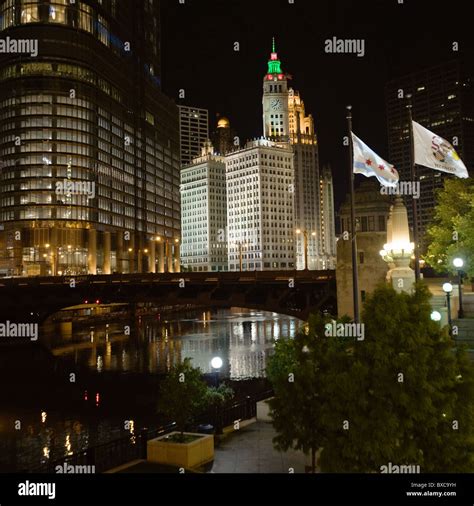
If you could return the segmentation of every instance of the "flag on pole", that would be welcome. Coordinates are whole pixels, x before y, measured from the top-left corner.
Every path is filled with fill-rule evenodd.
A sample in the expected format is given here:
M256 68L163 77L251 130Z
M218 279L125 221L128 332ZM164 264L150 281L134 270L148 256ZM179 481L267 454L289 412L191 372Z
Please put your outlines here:
M397 187L399 179L399 175L397 171L394 167L379 156L353 133L352 132L353 150L353 159L354 165L353 169L355 174L362 174L368 177L375 176L383 186L392 187Z
M438 136L418 123L413 120L413 138L416 164L452 174L460 178L468 178L469 175L466 167L451 144L446 140Z

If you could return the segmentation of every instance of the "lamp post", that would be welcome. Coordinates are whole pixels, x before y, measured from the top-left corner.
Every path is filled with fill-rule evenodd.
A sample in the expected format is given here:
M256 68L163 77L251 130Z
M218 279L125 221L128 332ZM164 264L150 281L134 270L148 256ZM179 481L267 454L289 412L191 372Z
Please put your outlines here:
M308 231L306 230L297 229L296 232L297 235L303 234L303 238L304 258L304 269L302 270L308 270ZM316 233L317 232L311 232L311 236L315 237Z
M450 299L453 288L452 284L448 282L447 282L443 284L443 290L446 294L447 300L447 309L448 317L449 331L451 335L452 320L451 315L451 303Z
M173 271L176 272L180 272L181 270L180 255L180 239L175 237L174 242L174 250L173 267Z
M214 374L214 378L215 386L216 390L219 386L219 371L223 364L223 360L218 356L214 356L211 361L211 366L213 370ZM222 410L219 409L219 406L216 402L214 409L215 409L215 418L214 422L216 430L216 434L222 434L223 423L222 414Z
M164 273L165 271L164 247L164 243L161 236L157 236L156 235L155 240L158 246L158 272L160 273Z
M239 254L239 271L242 272L243 270L243 246L247 244L244 242L239 242L241 241L237 242Z
M461 270L464 264L464 262L462 258L456 257L458 258L454 258L453 263L454 267L457 269L458 277L458 283L459 303L458 318L464 318L463 304L462 295L462 270Z
M222 359L218 356L216 356L212 358L211 362L211 366L213 370L214 374L215 383L215 387L218 388L219 384L219 372L223 364L223 363Z

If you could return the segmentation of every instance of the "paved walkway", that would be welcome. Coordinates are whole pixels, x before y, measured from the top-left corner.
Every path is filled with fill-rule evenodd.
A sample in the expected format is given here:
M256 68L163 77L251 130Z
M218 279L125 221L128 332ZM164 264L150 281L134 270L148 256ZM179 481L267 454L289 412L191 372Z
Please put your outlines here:
M285 453L279 452L273 448L272 439L276 434L270 422L258 421L228 435L215 450L214 463L210 473L290 473L290 468L294 468L294 473L304 473L307 460L303 453L291 450Z

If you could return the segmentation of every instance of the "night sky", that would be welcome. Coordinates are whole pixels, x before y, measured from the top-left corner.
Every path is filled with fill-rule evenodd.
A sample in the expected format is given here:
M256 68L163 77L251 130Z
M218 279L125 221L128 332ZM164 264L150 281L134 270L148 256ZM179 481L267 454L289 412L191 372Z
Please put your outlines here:
M271 49L271 38L275 36L278 55L284 72L292 75L291 86L300 91L307 113L313 114L319 141L320 164L331 163L336 189L336 210L348 189L347 166L347 148L342 147L342 138L346 133L345 105L353 104L353 128L355 133L384 158L388 158L384 94L384 85L388 79L469 53L474 45L472 17L468 12L468 2L457 0L447 2L422 0L375 0L295 0L293 5L287 0L185 0L185 4L179 4L179 0L162 0L162 79L164 92L180 103L209 109L211 132L215 126L216 113L227 116L243 143L246 139L262 135L262 83ZM365 39L365 56L324 53L325 40L334 37L343 38ZM453 41L459 41L460 52L455 53L451 50ZM186 93L185 100L178 100L178 91L182 87ZM233 51L235 41L240 42L240 52Z

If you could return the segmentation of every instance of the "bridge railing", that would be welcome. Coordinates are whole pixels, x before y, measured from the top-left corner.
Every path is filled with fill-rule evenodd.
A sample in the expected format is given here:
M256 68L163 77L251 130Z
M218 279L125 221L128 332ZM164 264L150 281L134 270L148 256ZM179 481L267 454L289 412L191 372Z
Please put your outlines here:
M183 278L189 282L208 283L212 284L224 282L229 283L255 281L278 282L287 282L288 278L293 278L297 281L318 282L326 282L334 278L336 272L332 270L313 271L295 270L267 271L256 271L193 272L165 273L137 273L123 274L73 275L0 278L0 291L12 287L23 286L48 287L64 285L70 285L72 277L77 285L95 285L110 282L116 284L141 284L159 282L171 282Z

